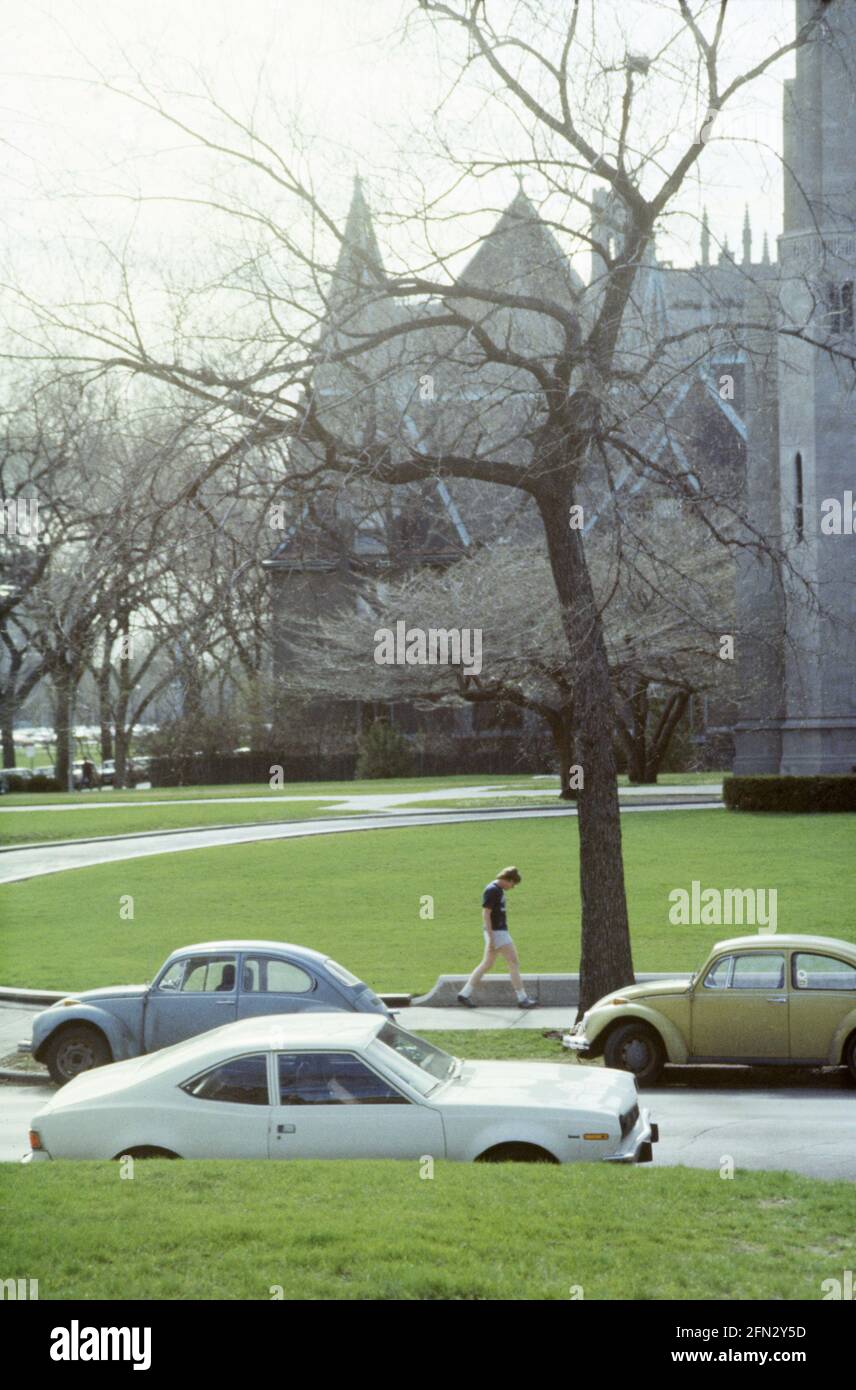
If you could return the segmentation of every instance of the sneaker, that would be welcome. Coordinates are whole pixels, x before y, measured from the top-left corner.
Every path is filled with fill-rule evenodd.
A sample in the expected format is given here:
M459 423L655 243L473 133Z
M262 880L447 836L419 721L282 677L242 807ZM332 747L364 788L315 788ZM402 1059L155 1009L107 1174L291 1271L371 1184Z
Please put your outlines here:
M519 1001L517 1005L520 1009L525 1009L537 1007L537 1001L527 997L523 1000Z
M470 997L459 993L457 996L457 1003L462 1006L470 1008L475 1008L476 1006Z

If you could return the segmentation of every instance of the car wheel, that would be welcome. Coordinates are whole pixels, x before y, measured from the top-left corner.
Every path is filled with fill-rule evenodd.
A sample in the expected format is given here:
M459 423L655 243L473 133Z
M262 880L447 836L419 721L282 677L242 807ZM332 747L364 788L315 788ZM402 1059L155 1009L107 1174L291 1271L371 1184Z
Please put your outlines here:
M665 1062L665 1050L659 1037L653 1029L642 1023L629 1022L615 1028L606 1041L604 1049L604 1062L609 1067L629 1071L634 1075L640 1085L653 1085L661 1075Z
M84 1071L107 1064L112 1061L111 1049L103 1034L97 1028L84 1024L78 1025L72 1024L62 1029L49 1042L43 1055L51 1077L58 1086L63 1085Z
M849 1071L851 1079L856 1083L856 1032L850 1036L845 1045L842 1058L843 1062L847 1067Z
M475 1162L523 1162L558 1163L559 1161L555 1156L539 1146L523 1142L507 1142L493 1147L477 1157Z
M138 1146L133 1148L129 1148L114 1156L114 1161L119 1161L128 1157L135 1159L166 1159L177 1160L180 1156L174 1152L155 1146Z

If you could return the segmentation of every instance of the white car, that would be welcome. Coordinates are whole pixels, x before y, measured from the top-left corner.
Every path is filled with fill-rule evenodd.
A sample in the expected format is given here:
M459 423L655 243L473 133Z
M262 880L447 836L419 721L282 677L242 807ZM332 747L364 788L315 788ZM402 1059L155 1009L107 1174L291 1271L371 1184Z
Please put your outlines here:
M83 1073L59 1090L34 1119L26 1162L53 1158L111 1159L123 1156L203 1158L372 1158L553 1161L603 1160L628 1163L650 1161L658 1129L638 1106L636 1080L625 1071L546 1062L463 1062L378 1015L339 1013L255 1017L232 1023L157 1052Z

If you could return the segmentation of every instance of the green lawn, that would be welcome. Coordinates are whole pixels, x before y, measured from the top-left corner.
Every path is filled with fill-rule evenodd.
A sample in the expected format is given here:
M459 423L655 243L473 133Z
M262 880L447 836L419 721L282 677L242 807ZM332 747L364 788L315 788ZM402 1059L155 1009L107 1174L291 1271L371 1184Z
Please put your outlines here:
M0 982L10 985L70 989L149 979L170 951L183 944L235 935L296 941L332 954L378 989L423 992L442 974L468 972L481 952L480 899L484 883L505 863L517 863L524 879L509 898L510 920L525 971L560 971L578 968L579 914L576 819L556 819L371 831L170 854L45 876L0 888ZM856 921L848 910L856 815L815 816L746 814L702 810L625 816L622 833L636 970L691 970L699 965L713 941L738 932L729 927L671 926L668 893L698 878L704 887L761 887L778 890L778 929L821 933L856 941ZM134 897L134 921L119 916L122 895ZM422 899L433 897L434 919L421 918Z
M0 841L5 846L84 839L168 830L251 824L317 817L335 809L336 803L330 800L291 800L270 798L269 803L189 805L174 802L163 806L147 804L127 807L120 805L101 808L36 812L24 810L19 814L4 814L0 819Z
M137 1162L133 1179L122 1180L118 1163L61 1163L0 1169L2 1201L16 1213L4 1236L6 1268L39 1280L39 1299L270 1299L279 1288L286 1300L568 1300L580 1288L584 1299L819 1300L822 1281L855 1264L852 1183L815 1181L787 1174L741 1172L727 1182L715 1171L646 1167L435 1164L433 1178L422 1178L415 1162Z

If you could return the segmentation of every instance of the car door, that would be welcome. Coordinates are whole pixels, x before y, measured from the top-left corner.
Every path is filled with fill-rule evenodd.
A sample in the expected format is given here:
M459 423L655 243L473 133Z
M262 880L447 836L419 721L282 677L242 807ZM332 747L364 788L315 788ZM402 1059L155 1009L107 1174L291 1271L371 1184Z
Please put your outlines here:
M264 953L245 953L242 958L237 1016L241 1018L261 1015L337 1009L344 1007L343 998L307 967L286 957Z
M144 1034L145 1051L149 1052L234 1021L237 1015L236 969L237 953L220 952L182 957L166 969L152 987L146 999Z
M856 966L841 959L816 951L793 951L791 966L790 1019L790 1056L797 1061L826 1060L829 1047L838 1027L848 1013L856 1009Z
M691 1057L739 1060L787 1059L789 1055L789 1012L784 951L753 950L720 957L694 987L691 1011Z
M274 1158L401 1158L442 1157L446 1154L442 1118L435 1108L416 1102L353 1052L298 1051L276 1054L276 1080L279 1092L270 1122L269 1155Z

